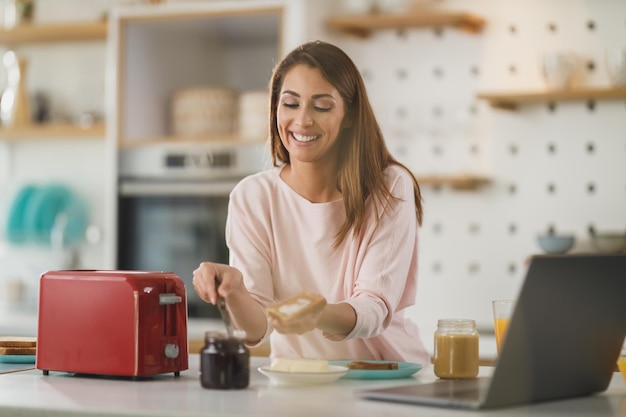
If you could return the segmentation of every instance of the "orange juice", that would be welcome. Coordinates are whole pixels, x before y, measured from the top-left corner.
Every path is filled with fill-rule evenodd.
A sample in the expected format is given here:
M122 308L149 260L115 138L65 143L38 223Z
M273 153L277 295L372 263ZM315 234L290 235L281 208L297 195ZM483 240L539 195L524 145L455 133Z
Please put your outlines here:
M626 356L621 356L618 360L618 366L623 377L626 382Z
M494 323L495 334L497 349L498 353L500 353L502 344L504 339L509 322L509 318L495 318Z

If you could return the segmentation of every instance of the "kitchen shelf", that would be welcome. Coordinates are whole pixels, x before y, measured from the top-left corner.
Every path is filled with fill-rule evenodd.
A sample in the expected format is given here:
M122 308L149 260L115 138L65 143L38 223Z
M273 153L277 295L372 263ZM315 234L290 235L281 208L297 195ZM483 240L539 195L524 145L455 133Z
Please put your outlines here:
M515 110L520 105L547 102L573 101L580 100L615 100L626 99L626 87L620 88L615 87L611 88L581 88L559 91L540 91L488 93L478 93L476 98L488 101L491 106L495 108L510 110Z
M44 139L48 138L52 139L96 137L100 137L104 138L105 134L105 123L96 123L89 127L84 128L70 123L55 123L53 124L34 124L30 126L10 128L4 128L0 129L0 141L17 141L29 139Z
M250 144L267 142L267 139L260 139L257 141L253 141L248 139L244 140L235 134L230 135L200 136L197 137L179 136L166 136L134 139L124 138L120 138L118 145L119 149L126 149L149 146L167 143L187 144L208 143L235 143Z
M393 14L379 13L363 15L343 16L332 17L326 20L327 26L358 37L363 38L369 37L373 31L388 29L394 29L449 26L473 34L481 32L486 20L480 17L469 13L461 12L429 11L425 12L415 12L404 14Z
M22 24L8 30L0 30L0 44L10 46L20 45L32 43L45 43L71 41L105 40L107 35L107 22L73 23L37 24Z
M418 176L417 179L418 183L422 186L449 186L454 189L459 190L474 190L491 182L489 178L482 176L473 175L465 174L467 175L447 176Z

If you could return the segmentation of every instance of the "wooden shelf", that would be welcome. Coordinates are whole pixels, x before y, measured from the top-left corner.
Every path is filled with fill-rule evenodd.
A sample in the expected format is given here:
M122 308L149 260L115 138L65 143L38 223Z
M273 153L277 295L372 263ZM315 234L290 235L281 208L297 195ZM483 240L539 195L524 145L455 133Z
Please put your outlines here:
M199 136L197 137L175 136L150 137L134 139L124 138L120 138L118 146L121 149L127 149L161 144L166 143L184 143L188 144L207 143L231 143L254 144L267 142L267 139L261 139L257 141L243 140L238 136L233 134L231 135Z
M479 93L476 98L487 100L492 107L501 109L514 110L520 105L547 102L573 101L580 100L615 100L626 99L626 87L615 88L583 88L559 91L543 91L484 93Z
M86 128L71 124L58 124L35 124L26 127L6 128L0 129L0 141L12 141L16 142L31 139L56 139L73 138L100 137L104 138L105 134L105 123L98 123Z
M491 182L489 178L483 176L479 176L466 174L467 175L449 176L417 176L418 183L422 186L449 186L454 189L459 190L474 190Z
M107 35L107 22L91 22L89 23L40 24L26 24L20 25L8 30L0 30L0 44L11 46L32 43L45 43L71 41L104 40Z
M388 14L380 13L364 15L344 16L333 17L326 20L327 26L358 37L365 38L371 35L373 31L388 29L395 29L429 27L438 27L449 26L473 34L480 32L486 21L482 18L472 14L461 12L444 12L428 11L418 13L416 12L404 14Z

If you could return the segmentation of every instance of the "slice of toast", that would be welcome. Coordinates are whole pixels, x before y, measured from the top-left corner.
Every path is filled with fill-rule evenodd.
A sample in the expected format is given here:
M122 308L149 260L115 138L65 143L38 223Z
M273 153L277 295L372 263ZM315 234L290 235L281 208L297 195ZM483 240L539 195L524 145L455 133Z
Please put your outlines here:
M0 347L0 355L35 355L36 353L36 347Z
M16 336L0 336L0 347L36 347L36 337Z
M385 362L381 363L377 362L359 361L353 361L345 365L350 369L355 370L398 370L398 362Z
M317 294L306 291L303 291L299 293L267 308L267 312L269 316L278 320L284 325L288 325L298 321L301 318L309 314L316 313L322 310L326 304L325 298Z

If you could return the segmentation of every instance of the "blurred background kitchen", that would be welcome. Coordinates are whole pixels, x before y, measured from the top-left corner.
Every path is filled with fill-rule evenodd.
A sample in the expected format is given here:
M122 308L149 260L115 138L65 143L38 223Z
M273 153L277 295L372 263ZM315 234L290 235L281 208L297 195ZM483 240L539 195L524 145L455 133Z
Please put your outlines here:
M273 66L284 52L309 39L323 39L337 44L349 53L365 77L370 97L392 152L415 172L422 184L426 216L421 232L419 295L410 315L419 323L428 347L438 318L474 318L487 338L493 333L491 299L514 298L524 278L528 257L541 253L624 252L626 228L626 3L622 0L168 0L5 0L0 2L0 92L0 220L0 334L36 334L38 279L44 270L73 268L94 269L156 269L173 271L187 281L192 322L203 329L203 319L217 315L194 297L190 273L202 259L227 261L223 228L228 192L241 176L266 168L268 160L265 147L267 84Z

